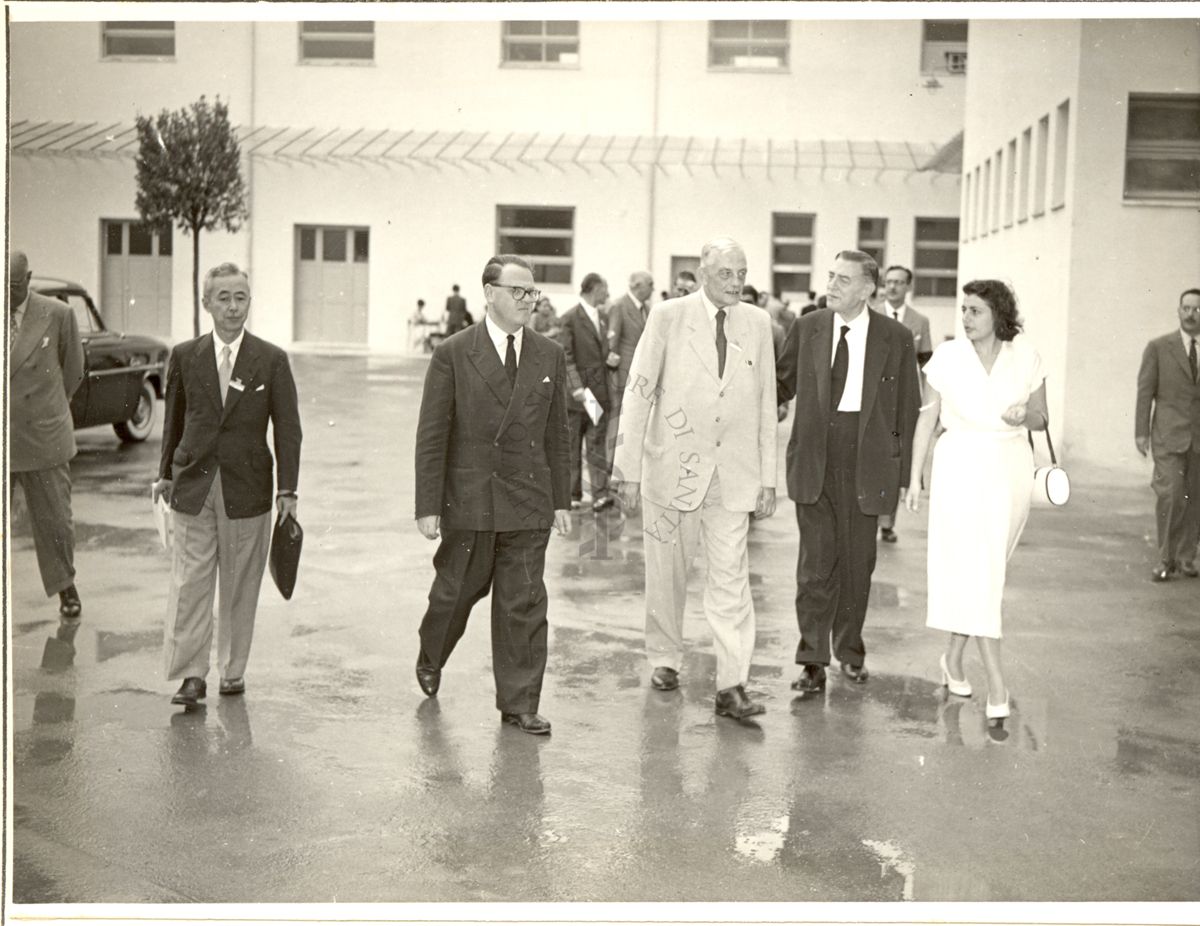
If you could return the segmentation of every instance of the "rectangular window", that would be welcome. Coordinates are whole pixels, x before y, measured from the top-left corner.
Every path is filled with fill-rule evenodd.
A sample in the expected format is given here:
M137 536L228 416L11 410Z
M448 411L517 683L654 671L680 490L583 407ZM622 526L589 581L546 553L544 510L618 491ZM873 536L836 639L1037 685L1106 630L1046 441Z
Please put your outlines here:
M105 254L115 256L124 254L123 245L123 222L112 221L105 223L105 237L106 243Z
M153 234L151 229L138 223L131 223L129 229L129 246L128 253L132 256L153 256Z
M1015 138L1010 140L1007 146L1005 157L1005 186L1004 209L1004 227L1012 227L1014 219L1014 203L1016 195L1017 161L1016 157L1017 149L1017 141Z
M354 238L353 245L353 258L355 263L364 263L369 261L369 230L355 230L353 234Z
M1030 178L1032 134L1032 128L1025 128L1021 138L1021 155L1019 175L1019 193L1017 203L1017 221L1022 222L1028 220L1028 203L1030 186L1029 182Z
M963 217L961 242L966 242L969 238L974 216L973 189L973 174L969 170L963 174L962 182L963 196L961 211Z
M1128 199L1141 199L1194 201L1200 198L1200 95L1146 95L1134 94L1129 97L1125 168L1124 197Z
M342 228L324 228L322 236L322 260L326 262L345 262L347 253L346 240L346 230Z
M304 21L299 24L299 57L302 62L315 61L369 62L374 60L374 21Z
M971 235L972 239L978 239L982 223L981 216L981 210L985 208L982 197L982 172L981 167L977 166L974 173L974 207L972 220Z
M108 21L102 23L102 57L109 58L143 57L148 58L172 58L175 54L175 23L171 21Z
M1057 107L1055 122L1055 136L1054 165L1051 192L1051 209L1058 208L1065 204L1065 193L1067 174L1069 135L1070 104L1068 99Z
M983 168L981 198L980 235L987 236L990 228L992 177L992 163L990 158L985 161Z
M579 64L580 39L578 21L507 21L503 23L502 40L502 63L524 65L554 65L575 66Z
M741 20L722 20L709 22L708 67L713 68L784 70L788 68L790 47L789 24L786 20L745 21Z
M497 253L514 253L525 257L533 266L534 280L540 284L571 284L573 265L574 207L545 207L501 205L497 207Z
M888 219L884 218L864 218L860 217L858 223L858 250L862 251L871 255L879 265L881 269L885 266L886 246Z
M300 255L300 259L303 260L311 261L316 259L316 228L304 227L299 229Z
M1003 153L1002 149L997 149L994 156L994 187L992 191L991 228L992 232L998 232L1000 227L1002 206L1004 172Z
M1036 169L1035 176L1034 199L1032 210L1032 214L1036 217L1043 215L1045 211L1049 137L1049 116L1045 115L1038 121L1037 132Z
M956 280L957 276L959 220L955 218L918 218L915 223L914 264L914 296L955 298L957 291Z
M772 291L785 301L805 296L811 288L815 214L772 213Z
M925 20L923 26L923 36L921 58L921 73L931 75L961 75L966 73L968 30L968 20Z

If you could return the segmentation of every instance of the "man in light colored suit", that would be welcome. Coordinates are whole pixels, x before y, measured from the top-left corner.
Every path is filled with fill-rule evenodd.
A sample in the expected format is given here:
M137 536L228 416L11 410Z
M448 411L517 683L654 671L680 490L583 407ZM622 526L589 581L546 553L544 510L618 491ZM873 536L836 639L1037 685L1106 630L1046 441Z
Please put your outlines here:
M755 614L750 591L747 540L750 517L766 518L775 511L776 443L776 403L771 318L759 308L740 301L747 265L743 248L730 238L716 238L701 250L701 290L660 304L651 312L634 356L624 396L614 470L622 505L631 512L642 502L646 574L646 654L652 669L651 684L658 690L676 689L683 656L682 632L689 560L700 541L708 564L703 608L713 634L717 662L715 713L740 720L765 710L745 694L755 637Z
M1189 577L1200 575L1195 559L1200 538L1200 361L1197 356L1200 339L1200 289L1192 288L1181 294L1178 310L1180 329L1150 341L1145 350L1138 376L1135 428L1136 449L1144 456L1152 451L1154 463L1153 487L1157 497L1156 513L1160 563L1152 571L1152 580L1162 582L1179 573Z
M14 250L9 256L10 468L13 484L22 486L31 523L39 568L46 596L60 595L60 615L73 619L81 614L81 603L74 582L74 538L69 461L76 453L73 422L69 402L84 376L84 355L74 311L61 302L30 291L31 272L26 254Z
M244 674L250 651L259 592L268 555L272 520L272 463L276 463L278 491L273 496L280 520L296 514L301 432L297 392L285 351L244 330L251 304L248 276L234 264L226 263L210 270L204 278L203 305L213 318L213 332L176 345L169 360L159 477L152 487L153 501L165 495L172 507L174 528L173 559L164 641L167 679L184 679L172 702L192 709L205 697L213 630L213 602L219 576L220 589L217 640L221 695L241 695L245 689ZM272 425L275 453L274 462L266 442L268 424Z
M913 336L915 352L918 364L922 368L932 354L933 348L928 318L913 307L909 297L913 276L911 270L901 265L892 265L886 269L883 280L883 300L876 310L907 326ZM890 513L879 517L880 539L888 543L896 543L897 536L894 530L896 507Z
M608 315L608 336L610 348L618 359L616 368L610 372L610 403L612 408L606 433L610 466L614 458L621 402L635 350L643 332L650 307L650 299L653 292L653 276L646 271L636 271L630 275L627 292L611 304Z

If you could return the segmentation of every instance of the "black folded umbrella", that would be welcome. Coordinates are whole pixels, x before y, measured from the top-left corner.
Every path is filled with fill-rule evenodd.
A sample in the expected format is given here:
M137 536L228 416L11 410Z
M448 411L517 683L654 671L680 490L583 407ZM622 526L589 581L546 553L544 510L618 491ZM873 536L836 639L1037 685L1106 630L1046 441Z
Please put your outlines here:
M294 517L289 515L274 526L269 555L269 564L271 576L284 599L290 599L295 585L303 540L303 530Z

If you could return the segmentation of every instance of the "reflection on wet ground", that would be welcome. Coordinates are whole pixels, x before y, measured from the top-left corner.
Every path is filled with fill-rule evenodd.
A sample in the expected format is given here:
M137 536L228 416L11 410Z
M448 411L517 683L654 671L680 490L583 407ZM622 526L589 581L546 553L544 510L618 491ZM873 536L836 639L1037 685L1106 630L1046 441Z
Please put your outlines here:
M788 507L750 530L757 647L748 687L768 712L743 725L713 715L715 660L700 602L703 562L692 573L679 690L653 691L642 652L644 567L639 517L573 512L570 536L552 538L546 560L552 636L541 710L555 723L552 737L535 739L497 721L486 600L478 604L434 701L421 697L412 675L434 548L414 531L408 467L424 362L297 355L306 439L300 513L308 535L296 597L287 603L265 582L244 697L220 697L213 668L203 709L174 709L160 659L168 567L143 504L158 442L120 450L110 432L85 432L75 470L83 620L61 622L38 584L28 535L14 537L11 634L14 795L13 898L28 903L100 901L229 902L1000 900L1197 900L1200 832L1196 584L1142 582L1153 513L1144 488L1110 477L1080 484L1068 510L1035 514L1012 563L1006 610L1005 662L1014 697L1011 718L989 725L983 671L972 653L965 669L977 694L953 698L937 682L941 636L924 629L924 524L902 511L898 544L881 547L866 632L871 679L863 686L846 683L834 667L826 691L806 697L794 693L796 529ZM1114 664L1111 641L1129 638L1129 614L1138 614L1137 642ZM1106 541L1092 522L1104 511Z

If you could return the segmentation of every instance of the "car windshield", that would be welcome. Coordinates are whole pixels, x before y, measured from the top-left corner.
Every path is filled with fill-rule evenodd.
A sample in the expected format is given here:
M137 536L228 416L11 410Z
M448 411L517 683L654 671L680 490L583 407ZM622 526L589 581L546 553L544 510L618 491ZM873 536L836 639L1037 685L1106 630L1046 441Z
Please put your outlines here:
M53 293L54 297L70 306L74 312L81 337L85 337L95 333L99 330L83 296L75 293L60 293Z

